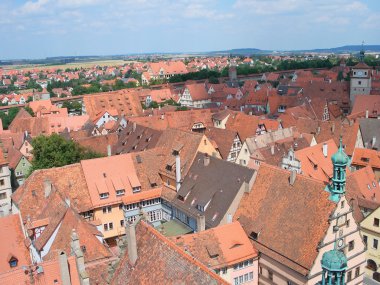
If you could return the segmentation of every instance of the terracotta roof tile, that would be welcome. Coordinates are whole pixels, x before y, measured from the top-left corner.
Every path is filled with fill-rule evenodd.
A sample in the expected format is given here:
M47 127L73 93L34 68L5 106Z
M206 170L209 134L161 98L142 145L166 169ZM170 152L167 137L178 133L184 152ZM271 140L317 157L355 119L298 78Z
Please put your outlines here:
M256 234L258 239L252 241L253 245L257 247L259 251L277 260L281 256L280 262L305 276L311 268L318 253L316 249L320 241L324 236L329 226L329 216L334 210L336 206L329 198L329 193L324 191L325 185L321 182L298 174L293 185L289 183L290 172L263 163L260 167L254 184L250 192L244 195L233 220L239 220L247 234L253 239Z
M136 227L137 251L138 257L135 265L133 266L129 263L128 254L123 257L118 266L111 284L150 284L154 281L155 284L175 284L179 283L190 284L228 284L224 280L198 261L182 251L180 248L163 236L157 231L141 220Z

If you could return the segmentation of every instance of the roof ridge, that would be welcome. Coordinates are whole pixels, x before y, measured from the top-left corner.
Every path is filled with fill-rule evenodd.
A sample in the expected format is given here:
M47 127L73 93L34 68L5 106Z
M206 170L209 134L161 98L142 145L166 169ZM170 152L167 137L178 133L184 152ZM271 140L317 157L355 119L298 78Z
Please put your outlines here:
M143 226L150 232L174 250L185 258L190 262L197 266L202 270L210 275L223 284L229 284L223 279L218 275L199 261L182 251L180 247L179 247L173 242L164 236L159 232L157 230L150 226L144 221L140 221Z
M278 170L279 171L286 173L288 173L290 176L290 171L285 169L280 168L277 166L271 165L264 162L262 162L258 171L259 172L261 167L263 166ZM316 182L322 185L324 185L325 184L321 181L317 179L310 177L307 176L302 174L298 174L297 177L299 177Z

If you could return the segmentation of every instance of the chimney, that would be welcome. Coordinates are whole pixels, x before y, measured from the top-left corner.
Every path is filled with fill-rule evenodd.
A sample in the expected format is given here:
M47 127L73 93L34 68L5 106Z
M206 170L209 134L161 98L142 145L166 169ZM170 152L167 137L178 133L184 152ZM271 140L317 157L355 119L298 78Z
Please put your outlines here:
M175 159L176 163L176 191L178 192L181 186L181 169L180 156L178 155L177 154Z
M46 178L43 183L44 185L45 198L49 197L50 193L51 195L52 188L52 184L50 180Z
M71 254L75 256L76 260L77 268L79 275L81 285L89 285L89 278L87 273L85 269L84 255L82 250L80 246L79 238L75 230L75 229L72 230L71 239Z
M323 143L322 150L324 157L326 158L328 154L328 147L327 143Z
M137 250L136 233L135 228L135 224L133 223L126 222L126 237L127 241L128 255L130 263L133 265L136 263L138 256Z
M208 166L210 163L210 158L208 154L206 153L205 152L204 157L203 162L204 160L204 166Z
M369 116L369 111L370 110L366 109L365 116L365 118L368 118Z
M109 143L107 146L107 156L110 157L112 155L111 146Z
M332 134L334 134L335 130L335 123L333 123L331 129Z
M165 114L163 112L160 117L161 120L164 120L165 116Z
M133 132L137 131L136 130L136 122L133 122L132 131Z
M376 143L376 138L377 137L373 136L372 141L372 147L373 149Z
M198 215L197 218L197 232L200 232L205 230L205 215Z
M275 146L273 145L271 145L271 155L274 155L275 153Z
M60 252L58 257L60 270L62 282L63 285L71 285L71 281L68 264L67 256L65 252L63 251L61 252Z
M318 126L317 131L317 136L319 134L321 130L320 126Z
M292 186L294 185L297 175L297 174L296 170L292 170L290 174L289 180L289 184Z
M65 202L68 208L69 206L70 208L71 204L70 199L67 197L65 198Z

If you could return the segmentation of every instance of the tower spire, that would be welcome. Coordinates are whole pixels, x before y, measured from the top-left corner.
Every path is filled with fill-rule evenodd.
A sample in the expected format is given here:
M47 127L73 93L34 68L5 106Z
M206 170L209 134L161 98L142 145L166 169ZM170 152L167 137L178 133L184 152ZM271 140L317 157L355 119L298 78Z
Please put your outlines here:
M360 58L360 62L364 62L365 53L364 48L364 41L362 41L362 46L359 57Z
M327 185L326 190L330 192L330 200L331 200L337 203L342 195L345 195L346 175L346 168L349 161L348 157L345 153L343 148L342 137L340 137L340 141L338 150L331 158L333 165L333 177L331 183Z

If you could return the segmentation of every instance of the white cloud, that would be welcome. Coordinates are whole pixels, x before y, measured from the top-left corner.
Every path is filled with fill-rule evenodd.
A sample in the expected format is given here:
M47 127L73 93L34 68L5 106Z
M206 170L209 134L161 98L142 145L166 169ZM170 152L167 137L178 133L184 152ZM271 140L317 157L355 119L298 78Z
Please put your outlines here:
M58 0L57 2L58 6L65 7L78 7L87 6L104 4L108 2L107 0Z
M187 6L184 10L184 14L183 14L185 18L196 18L214 20L222 20L234 17L234 15L230 13L222 13L204 6L203 4L199 3L191 3L191 4Z
M39 13L43 12L46 5L47 3L48 5L49 0L38 0L36 1L28 1L23 5L19 8L18 12L22 14L32 14Z

